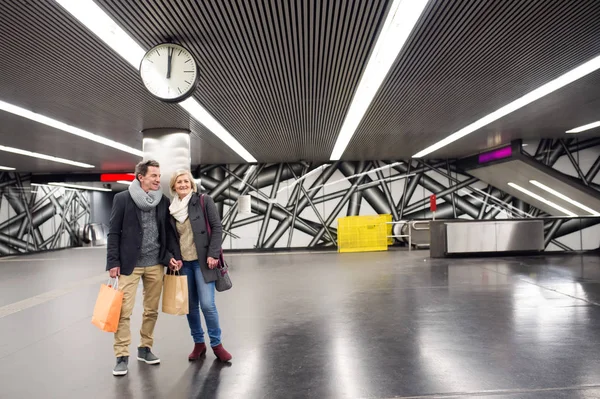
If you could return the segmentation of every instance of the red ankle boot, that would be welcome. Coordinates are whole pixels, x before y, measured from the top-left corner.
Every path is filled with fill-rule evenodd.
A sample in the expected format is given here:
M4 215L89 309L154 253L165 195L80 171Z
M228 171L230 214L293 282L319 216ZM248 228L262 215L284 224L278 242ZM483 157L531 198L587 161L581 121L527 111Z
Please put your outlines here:
M192 351L188 357L190 361L196 360L198 359L206 353L206 347L205 343L195 343L193 351Z
M231 360L232 359L232 355L224 349L223 345L221 344L220 344L212 348L214 352L214 353L219 360L223 362L227 362Z

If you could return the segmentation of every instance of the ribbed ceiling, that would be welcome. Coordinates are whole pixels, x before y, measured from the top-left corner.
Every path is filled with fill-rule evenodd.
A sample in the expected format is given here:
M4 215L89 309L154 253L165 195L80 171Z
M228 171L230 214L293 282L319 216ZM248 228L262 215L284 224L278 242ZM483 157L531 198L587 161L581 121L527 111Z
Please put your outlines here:
M200 84L195 97L260 161L328 159L375 39L382 24L390 1L337 0L323 1L207 1L187 2L159 0L141 2L97 0L99 4L146 49L170 38L189 48L200 62Z
M344 158L389 159L412 156L419 151L600 54L600 1L549 0L519 1L471 0L467 1L435 1L431 2L366 115L348 148ZM433 154L449 156L465 155L474 150L469 140L477 136L477 132L456 143L456 151ZM563 106L571 110L572 123L577 123L578 107L574 106L577 97L562 96L563 92L557 92L554 97L562 97ZM564 129L552 132L544 131L545 135L563 135ZM600 87L593 87L595 97L600 98ZM531 121L524 119L521 124L531 127Z
M0 89L0 97L4 100L79 127L85 121L83 128L131 146L141 146L141 129L144 123L152 125L167 125L175 121L179 124L189 125L187 114L177 106L169 105L153 100L143 87L135 70L87 30L78 23L54 1L0 2L0 34L3 39L0 43Z
M141 150L142 146L142 130L151 127L171 127L192 129L203 137L193 139L194 161L212 163L226 159L237 162L242 160L210 132L189 118L188 114L178 106L163 103L153 98L143 86L136 69L123 60L54 1L16 1L12 2L0 2L0 51L0 99ZM0 144L92 164L102 170L130 170L140 158L130 154L0 111ZM10 165L22 171L83 171L77 167L31 158L0 153L0 159L10 159ZM206 141L215 145L199 145Z
M298 161L327 161L392 0L265 0L189 1L167 0L95 0L99 5L145 49L171 39L189 48L200 63L200 82L195 97L259 162ZM408 157L600 53L600 0L472 0L452 1L430 0L344 155L347 160L399 159ZM217 137L191 118L179 106L161 103L146 92L136 71L53 1L0 1L0 99L21 106L140 149L143 129L158 127L189 128L192 132L193 163L236 163L242 160ZM434 157L461 156L520 137L562 137L566 126L575 127L597 119L600 73L595 73L520 110L436 153ZM86 162L105 170L130 169L138 158L38 124L0 113L0 143ZM33 171L62 168L42 160L34 164Z

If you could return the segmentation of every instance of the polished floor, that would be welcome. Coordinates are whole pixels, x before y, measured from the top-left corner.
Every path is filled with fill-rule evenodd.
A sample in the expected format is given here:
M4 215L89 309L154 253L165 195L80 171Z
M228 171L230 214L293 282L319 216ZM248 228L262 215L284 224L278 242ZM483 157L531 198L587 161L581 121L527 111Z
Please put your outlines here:
M351 254L326 253L229 255L234 289L216 295L225 346L235 357L230 364L218 363L210 351L202 361L189 363L186 357L192 346L185 318L160 313L155 335L155 351L163 361L158 367L131 361L128 377L113 378L112 334L99 331L89 322L99 286L105 280L103 248L82 248L11 258L0 258L0 398L467 398L551 399L556 398L600 398L600 259L599 255L469 259L427 259L427 252L391 252ZM132 322L133 338L132 351L138 343L142 309L140 288Z

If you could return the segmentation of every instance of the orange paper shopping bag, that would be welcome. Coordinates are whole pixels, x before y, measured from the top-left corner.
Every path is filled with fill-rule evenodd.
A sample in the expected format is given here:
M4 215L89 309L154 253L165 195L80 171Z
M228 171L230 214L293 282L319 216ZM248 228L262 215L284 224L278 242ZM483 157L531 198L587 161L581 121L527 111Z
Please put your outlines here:
M101 330L107 332L116 332L118 327L123 299L123 292L118 291L118 278L116 278L115 286L110 285L110 281L106 284L101 284L100 291L95 306L92 319L92 323Z

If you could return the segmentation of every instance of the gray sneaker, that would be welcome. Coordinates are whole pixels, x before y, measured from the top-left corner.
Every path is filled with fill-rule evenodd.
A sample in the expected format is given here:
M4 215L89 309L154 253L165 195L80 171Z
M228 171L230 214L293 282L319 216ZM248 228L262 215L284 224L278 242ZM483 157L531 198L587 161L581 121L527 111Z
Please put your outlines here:
M160 363L160 359L152 353L150 348L144 347L140 347L139 346L138 351L137 359L151 365Z
M128 362L129 356L124 356L120 357L117 357L117 362L115 367L113 370L113 375L116 376L123 376L127 374L128 372Z

